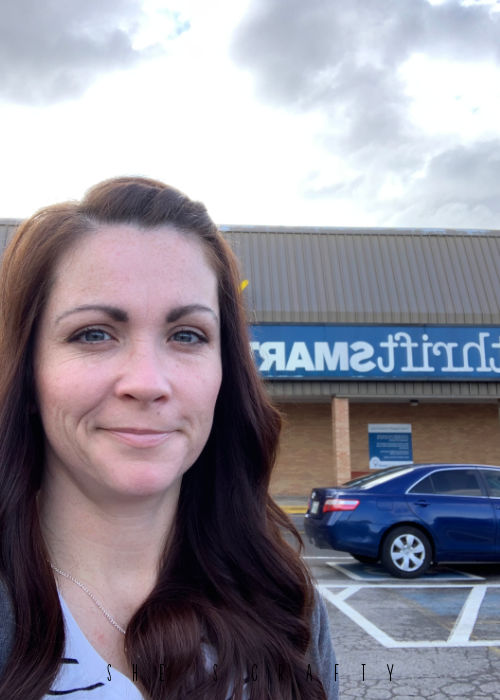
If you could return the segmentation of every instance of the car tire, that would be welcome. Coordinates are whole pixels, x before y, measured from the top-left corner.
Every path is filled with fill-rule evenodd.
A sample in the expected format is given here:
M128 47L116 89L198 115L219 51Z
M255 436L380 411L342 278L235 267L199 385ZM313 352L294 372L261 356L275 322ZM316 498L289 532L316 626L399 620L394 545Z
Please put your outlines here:
M364 555L360 555L352 553L348 553L359 562L365 564L374 564L377 562L377 558L375 557L368 556Z
M381 560L385 568L393 575L400 578L415 578L423 574L431 564L431 546L428 537L415 527L407 526L400 526L389 532L383 543Z

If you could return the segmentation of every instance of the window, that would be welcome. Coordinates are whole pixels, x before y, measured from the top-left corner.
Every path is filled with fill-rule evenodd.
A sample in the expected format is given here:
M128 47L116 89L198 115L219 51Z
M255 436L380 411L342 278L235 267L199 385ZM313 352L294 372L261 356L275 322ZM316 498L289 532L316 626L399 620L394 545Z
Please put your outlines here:
M458 469L450 469L432 473L432 479L436 494L440 494L466 496L483 496L477 475L474 470Z
M446 470L436 471L424 478L407 491L414 494L429 494L446 495L469 496L481 496L483 495L479 481L475 470L469 469L444 469ZM500 497L500 472L497 485L498 489L498 494Z
M435 493L433 484L432 482L431 475L424 478L411 488L409 489L409 493L424 494L431 494Z
M488 491L490 496L495 497L500 497L500 470L486 469L481 469L481 472L485 479L487 484Z

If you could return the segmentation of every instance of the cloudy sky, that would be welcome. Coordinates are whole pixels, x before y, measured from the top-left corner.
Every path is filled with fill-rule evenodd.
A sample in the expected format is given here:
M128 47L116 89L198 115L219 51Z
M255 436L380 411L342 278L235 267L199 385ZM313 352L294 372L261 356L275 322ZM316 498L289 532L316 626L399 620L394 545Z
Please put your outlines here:
M500 2L485 0L166 0L2 0L0 7L0 218L23 217L45 204L81 196L89 185L116 174L142 174L162 179L205 202L217 223L237 224L500 228Z

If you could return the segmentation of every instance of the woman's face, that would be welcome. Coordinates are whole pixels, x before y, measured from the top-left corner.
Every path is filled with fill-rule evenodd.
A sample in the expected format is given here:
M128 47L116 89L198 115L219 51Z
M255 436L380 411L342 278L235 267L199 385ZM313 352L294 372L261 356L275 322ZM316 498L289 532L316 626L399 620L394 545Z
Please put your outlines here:
M127 499L179 491L181 478L201 453L211 430L214 408L221 381L221 364L217 278L198 239L167 227L141 231L131 225L108 225L86 235L62 258L55 269L54 284L40 323L35 347L34 368L37 402L46 438L45 480L56 479L67 488L76 489L93 499Z

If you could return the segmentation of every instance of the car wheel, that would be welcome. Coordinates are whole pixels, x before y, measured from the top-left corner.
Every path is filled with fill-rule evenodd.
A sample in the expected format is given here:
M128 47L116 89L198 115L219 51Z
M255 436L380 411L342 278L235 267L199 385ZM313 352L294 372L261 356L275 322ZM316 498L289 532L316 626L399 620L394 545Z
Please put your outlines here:
M368 556L355 554L354 553L350 553L351 556L359 562L365 564L373 564L377 562L377 558L375 557Z
M428 568L431 562L431 548L429 540L419 529L409 526L402 526L394 529L385 538L382 549L382 563L392 575L402 578L413 578L422 575Z

